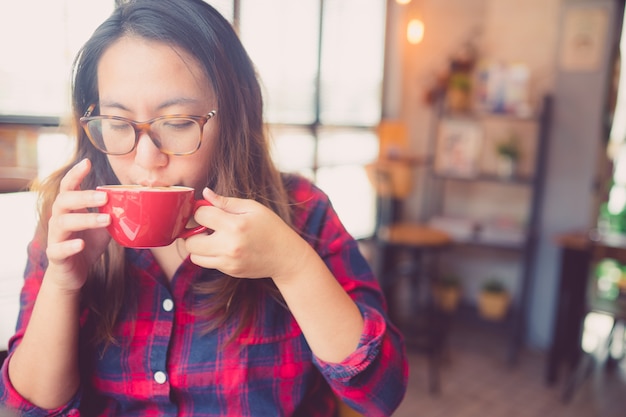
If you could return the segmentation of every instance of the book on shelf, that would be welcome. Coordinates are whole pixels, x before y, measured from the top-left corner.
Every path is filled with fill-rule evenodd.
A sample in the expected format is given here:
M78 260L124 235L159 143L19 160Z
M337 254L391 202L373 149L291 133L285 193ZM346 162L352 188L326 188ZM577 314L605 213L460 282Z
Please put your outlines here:
M484 222L479 227L477 235L477 241L487 244L519 246L524 244L526 233L524 228L521 223L507 217L503 217Z
M435 216L429 220L429 225L432 227L443 231L449 234L452 239L458 242L465 242L473 240L475 237L476 230L478 225L476 221L470 218L447 216Z

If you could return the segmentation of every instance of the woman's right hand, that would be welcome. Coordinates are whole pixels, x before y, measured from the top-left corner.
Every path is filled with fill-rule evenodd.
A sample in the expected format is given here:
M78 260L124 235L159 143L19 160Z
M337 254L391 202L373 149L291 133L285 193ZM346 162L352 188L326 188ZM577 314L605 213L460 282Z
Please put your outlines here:
M80 185L91 169L91 163L88 159L84 159L69 170L60 183L60 189L51 209L51 216L48 222L48 241L46 252L49 262L46 278L49 282L53 281L59 288L69 291L78 291L84 284L86 280L88 269L104 251L110 240L110 236L104 228L110 224L110 215L86 210L102 206L106 201L107 195L103 192L92 190L81 190Z

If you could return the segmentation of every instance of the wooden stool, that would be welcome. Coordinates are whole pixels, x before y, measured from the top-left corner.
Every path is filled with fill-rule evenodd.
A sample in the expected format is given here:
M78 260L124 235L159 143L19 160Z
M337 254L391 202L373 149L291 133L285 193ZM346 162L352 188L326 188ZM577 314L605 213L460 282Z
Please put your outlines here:
M378 196L378 215L377 224L373 239L375 245L374 262L374 270L387 300L390 320L405 332L408 348L414 347L424 351L429 356L430 392L439 392L439 364L447 333L448 323L448 315L436 309L433 301L431 285L436 276L436 255L451 244L452 240L446 232L420 223L401 221L398 206L411 195L412 187L413 169L417 162L405 160L379 160L366 166L366 172ZM398 278L404 275L409 275L411 279L410 323L403 323L397 311L398 304L396 298ZM403 271L398 267L397 256L405 253L409 258L410 271ZM424 294L419 290L424 286ZM431 261L427 268L427 261Z
M449 328L450 314L438 309L433 300L432 285L437 278L437 254L453 242L447 233L424 225L407 223L398 223L381 230L381 237L376 241L378 262L377 272L383 291L388 302L390 320L399 326L404 332L408 348L424 352L429 359L429 387L432 394L440 391L439 370ZM407 319L403 319L398 313L397 295L400 278L405 275L410 278L410 313ZM403 254L408 255L409 270L399 269L398 256Z

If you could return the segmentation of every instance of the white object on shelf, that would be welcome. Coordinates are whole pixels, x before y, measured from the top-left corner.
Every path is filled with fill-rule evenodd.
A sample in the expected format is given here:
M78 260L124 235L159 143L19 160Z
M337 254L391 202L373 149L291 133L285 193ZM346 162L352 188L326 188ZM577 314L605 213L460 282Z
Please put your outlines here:
M477 234L477 241L482 243L499 245L516 246L521 246L524 244L525 234L525 227L520 221L507 217L501 217L497 218L494 218L481 224Z
M468 218L445 216L434 216L429 221L430 226L448 233L453 240L459 242L466 242L472 240L475 236L477 225L476 221Z
M483 227L477 235L477 241L484 243L510 245L522 245L524 242L524 231L521 229L506 228L490 227Z

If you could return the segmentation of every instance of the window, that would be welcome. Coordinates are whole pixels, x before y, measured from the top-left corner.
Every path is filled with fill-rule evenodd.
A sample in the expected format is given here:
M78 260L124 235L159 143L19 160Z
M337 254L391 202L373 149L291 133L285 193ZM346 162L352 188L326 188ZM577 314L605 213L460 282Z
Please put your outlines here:
M381 116L386 0L207 0L238 28L240 36L259 72L264 90L266 119L271 126L273 156L282 170L299 172L313 179L330 197L344 224L356 238L372 235L375 221L375 196L362 166L377 157L378 143L374 130ZM12 2L10 6L3 6L0 15L0 36L3 40L3 58L0 64L0 122L14 122L15 116L27 118L29 123L42 124L41 119L53 118L57 121L69 113L69 85L71 64L77 51L97 26L113 9L115 0L35 0L28 2Z
M334 206L347 229L357 238L371 236L375 221L375 196L362 166L375 158L378 152L378 140L373 129L379 122L381 114L386 4L385 0L300 0L296 3L289 0L239 0L232 10L239 10L238 22L240 36L259 72L264 89L266 108L266 118L271 124L275 159L282 170L299 172L310 177L329 195Z
M69 113L69 86L72 61L78 50L97 26L110 14L114 6L114 0L95 0L87 2L80 0L35 0L23 2L12 2L8 5L3 5L0 14L0 39L2 39L2 60L0 60L0 118L8 116L61 117Z

